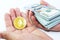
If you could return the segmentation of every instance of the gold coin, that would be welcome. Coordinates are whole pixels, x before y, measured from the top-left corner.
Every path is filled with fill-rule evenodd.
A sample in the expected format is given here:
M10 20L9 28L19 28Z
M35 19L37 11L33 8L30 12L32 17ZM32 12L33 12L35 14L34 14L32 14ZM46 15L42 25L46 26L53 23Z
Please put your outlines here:
M18 29L24 29L26 26L26 20L22 17L18 17L14 19L13 23L15 28Z

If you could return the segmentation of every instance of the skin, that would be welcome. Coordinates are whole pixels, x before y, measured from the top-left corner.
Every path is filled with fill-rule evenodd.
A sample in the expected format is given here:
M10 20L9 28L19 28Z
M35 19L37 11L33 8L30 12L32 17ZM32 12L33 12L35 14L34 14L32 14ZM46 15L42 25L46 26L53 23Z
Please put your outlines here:
M29 14L30 17L33 22L33 24L42 29L49 31L59 31L60 33L60 24L58 24L52 28L48 30L49 29L47 29L39 23L35 17L33 12ZM43 4L41 5L52 6L50 5L46 2L44 0L40 0L42 1L39 3Z
M6 13L5 16L5 20L7 31L6 31L2 33L0 33L1 34L1 38L3 38L7 40L52 40L52 38L51 38L43 32L36 28L34 24L32 24L32 22L30 18L29 14L33 12L29 11L28 10L26 14L25 15L27 16L23 16L22 13L23 12L19 12L21 11L17 8L15 9L11 9L9 13L11 14ZM25 28L21 30L16 30L18 29L14 28L13 24L13 20L18 16L20 16L25 18L27 23L26 28Z

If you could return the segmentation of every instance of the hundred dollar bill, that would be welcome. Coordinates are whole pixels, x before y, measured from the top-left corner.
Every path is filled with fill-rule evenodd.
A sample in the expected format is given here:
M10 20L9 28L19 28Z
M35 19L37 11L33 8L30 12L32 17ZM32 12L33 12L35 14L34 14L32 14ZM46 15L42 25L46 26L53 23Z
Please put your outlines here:
M37 5L33 5L28 9L32 10L35 14L35 16L39 22L40 23L46 28L50 29L51 28L60 23L60 10L54 8L50 6L40 5L42 4L35 4Z
M42 9L44 11L39 12L40 16L42 16L43 19L50 21L54 19L59 16L60 16L60 11L55 9L44 9L46 10Z
M42 18L39 14L40 13L36 13L35 11L35 16L39 22L40 23L45 27L49 29L53 27L59 23L60 23L60 16L50 21L47 21Z
M43 19L50 21L59 16L60 16L60 10L51 8L47 6L42 5L39 5L31 7L32 10L39 13L40 17L41 15Z

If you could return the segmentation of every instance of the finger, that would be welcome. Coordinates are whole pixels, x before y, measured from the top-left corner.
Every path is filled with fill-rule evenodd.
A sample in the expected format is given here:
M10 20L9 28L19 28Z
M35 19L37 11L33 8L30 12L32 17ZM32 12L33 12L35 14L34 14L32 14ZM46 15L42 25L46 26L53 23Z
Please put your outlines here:
M34 16L32 11L29 11L29 20L32 25L32 22L31 17Z
M1 37L1 32L0 34L0 39Z
M34 24L39 27L42 28L44 27L39 23L38 22L34 16L31 17L33 24Z
M32 17L34 13L31 11L29 11L29 18L31 18L31 15Z
M9 14L7 12L5 15L5 22L7 27L8 27L12 26L12 22Z
M10 13L12 21L14 20L16 16L15 11L14 9L10 9Z
M15 34L10 32L2 32L1 34L1 38L8 40L13 40L15 36ZM13 37L13 35L14 35L14 36Z
M52 31L60 31L60 24L57 24L57 25L50 29Z
M30 9L29 11L28 9L26 16L27 24L30 28L32 25L31 17L30 19L29 17Z
M32 23L31 17L33 16L33 15L32 11L29 11L29 15L28 13L29 17L28 19L30 23L31 25Z
M38 25L38 23L34 15L33 17L32 15L31 19L33 22L34 23Z
M48 6L46 5L50 5L48 3L43 0L41 0L40 4Z
M0 34L1 34L1 38L2 38L7 40L9 37L9 33L5 32L1 33Z
M26 21L29 22L29 9L26 14Z
M22 15L19 8L17 8L15 9L16 15L16 17L21 16L22 16Z
M9 14L7 14L9 13L5 14L5 21L7 29L7 31L12 31L16 29L13 28L12 21Z
M27 17L29 17L29 11L31 10L28 10L26 14Z

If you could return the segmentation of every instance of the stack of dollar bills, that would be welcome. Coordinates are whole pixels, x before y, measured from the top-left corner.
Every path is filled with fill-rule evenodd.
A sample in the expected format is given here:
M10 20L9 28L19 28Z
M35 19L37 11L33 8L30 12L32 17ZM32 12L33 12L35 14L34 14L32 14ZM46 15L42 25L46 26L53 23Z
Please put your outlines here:
M60 23L60 10L54 8L50 6L47 6L39 4L34 4L36 5L32 5L30 8L30 10L32 10L35 14L35 16L39 22L40 23L46 28L49 29Z

